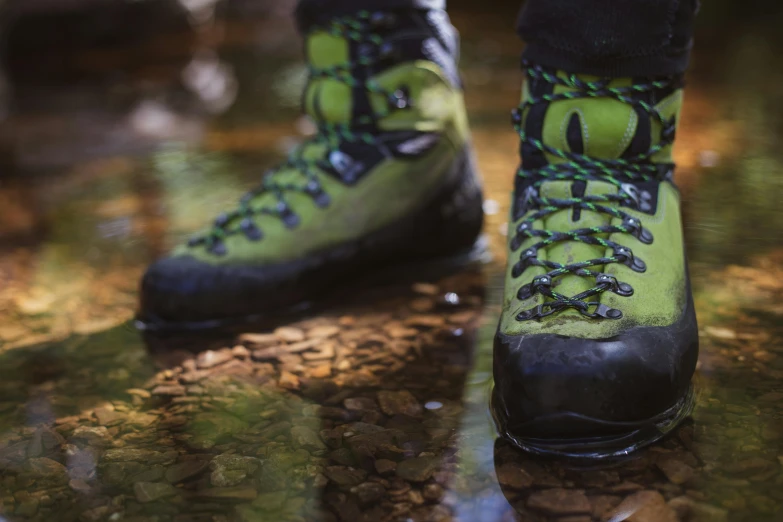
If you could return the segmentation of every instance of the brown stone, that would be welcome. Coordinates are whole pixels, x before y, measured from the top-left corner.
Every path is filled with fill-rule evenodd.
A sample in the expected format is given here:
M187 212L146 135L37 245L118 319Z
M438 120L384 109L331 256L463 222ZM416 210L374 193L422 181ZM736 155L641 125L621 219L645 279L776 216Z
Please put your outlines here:
M527 506L531 509L543 512L550 515L560 516L588 514L591 512L591 507L587 498L582 490L571 490L559 488L555 488L535 492L528 497Z
M175 495L177 491L170 484L162 483L138 482L134 484L134 493L137 500L141 503L147 503Z
M629 522L678 522L678 518L675 512L666 502L663 496L658 491L640 491L628 497L624 500L613 510L604 516L603 521L612 520L616 517L625 517L619 519Z
M423 412L423 408L414 396L406 390L401 391L382 391L378 392L378 402L383 413L391 416L401 414L412 416L420 416Z
M444 317L439 315L417 315L407 319L405 323L407 326L423 328L436 328L445 325L446 321Z
M210 350L200 354L197 359L197 367L200 369L210 369L225 363L233 359L233 354L228 350L214 351Z
M332 368L330 363L326 363L314 367L309 370L310 377L318 379L323 378L329 377L332 373Z
M385 495L386 489L380 484L373 482L365 482L350 489L351 493L355 494L359 500L360 503L367 504L380 500Z
M397 466L396 475L402 479L414 482L422 482L428 480L438 468L440 464L440 460L434 457L417 457L400 462Z
M680 485L685 483L692 479L694 475L694 469L683 462L674 458L663 458L657 460L656 465L673 484Z
M204 489L197 492L198 496L209 499L236 501L243 501L254 500L258 494L255 488L249 487L230 487L226 488L214 488Z
M280 377L278 384L281 388L292 390L298 390L300 387L300 383L299 378L295 375L286 371L282 371Z
M305 333L300 329L292 327L280 327L275 329L273 333L280 340L289 343L294 343L302 341L306 339Z
M352 487L357 485L365 480L368 474L363 470L345 466L330 466L326 468L324 475L339 486Z
M380 459L375 461L375 468L377 472L381 475L388 475L395 472L397 467L397 463L391 460L384 459Z
M101 426L109 427L123 423L127 416L123 413L114 411L114 410L106 408L97 408L93 413Z
M175 484L200 475L208 466L209 462L205 460L188 460L173 465L166 470L165 477L170 483Z
M182 396L186 395L186 390L184 386L178 385L159 385L152 390L152 394L158 396L168 396L172 397L177 396Z
M513 489L525 489L529 487L533 484L533 478L522 468L512 463L507 463L498 467L496 471L499 483Z
M326 325L324 326L318 326L314 327L307 331L307 337L311 339L325 339L333 337L340 333L341 330L338 326Z
M311 450L319 450L326 449L326 446L317 433L309 427L303 426L294 426L291 430L291 438L296 446Z

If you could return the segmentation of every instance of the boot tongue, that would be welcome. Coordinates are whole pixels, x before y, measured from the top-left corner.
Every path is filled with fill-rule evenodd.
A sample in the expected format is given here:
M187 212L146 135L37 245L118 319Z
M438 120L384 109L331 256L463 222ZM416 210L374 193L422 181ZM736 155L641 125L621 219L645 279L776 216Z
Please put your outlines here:
M304 93L303 103L305 113L318 122L337 124L347 124L351 122L352 114L352 90L345 80L351 72L348 66L350 59L350 44L345 38L322 31L317 31L310 34L306 40L306 50L308 62L311 68L318 73L328 70L333 71L331 76L318 74L309 81ZM335 78L337 76L341 77L342 81Z
M545 116L542 135L544 143L559 150L579 154L598 159L618 159L630 148L643 147L642 152L649 149L649 132L637 132L642 124L648 124L649 120L641 124L636 112L632 106L613 99L603 98L580 98L554 102L549 105ZM544 220L544 226L551 231L565 232L581 228L607 226L612 218L606 214L584 210L567 209L551 215ZM563 199L585 195L601 195L617 193L617 187L607 182L596 181L580 182L554 181L543 184L540 191L542 197ZM556 243L547 249L547 259L556 263L569 264L604 257L606 253L605 248L574 241ZM556 279L558 284L556 291L569 297L588 290L595 285L595 281L589 278L573 275L566 275ZM547 160L553 164L567 161L552 154L546 154ZM627 86L632 82L628 79L613 82L612 87ZM573 90L563 86L556 86L555 94ZM587 82L595 78L583 77Z

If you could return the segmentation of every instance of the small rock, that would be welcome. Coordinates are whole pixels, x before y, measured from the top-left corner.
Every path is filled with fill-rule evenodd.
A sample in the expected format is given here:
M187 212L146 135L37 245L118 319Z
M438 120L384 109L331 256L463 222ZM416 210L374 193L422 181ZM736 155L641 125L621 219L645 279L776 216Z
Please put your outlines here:
M165 477L170 483L174 484L179 483L188 479L199 475L209 466L209 462L205 460L188 460L173 465L166 470Z
M279 492L262 493L253 501L252 506L262 511L269 512L276 512L281 510L285 506L288 499L287 493L283 491L277 491Z
M173 397L178 396L182 396L186 395L186 388L181 385L159 385L152 390L152 394L156 396L169 396Z
M250 356L250 352L245 346L241 345L236 345L231 350L231 355L236 358L242 359L246 359Z
M104 520L109 513L109 506L100 506L95 508L85 511L80 515L80 521L85 522L98 522Z
M291 438L296 446L312 450L321 450L326 449L326 446L317 433L313 430L305 426L294 426L291 430Z
M212 488L201 490L197 492L198 496L209 499L224 500L231 500L242 501L253 500L258 496L256 489L249 487L236 487L234 488Z
M381 475L387 475L395 472L397 467L397 463L391 460L385 459L380 459L375 461L375 468L377 472Z
M276 337L280 340L289 343L293 343L303 341L306 337L304 332L300 329L292 327L280 327L273 332Z
M446 321L444 317L437 315L417 315L407 319L404 323L408 326L426 328L436 328L445 325Z
M246 333L239 336L238 341L244 344L252 345L252 347L257 348L269 346L279 343L279 338L274 334L262 334Z
M103 454L103 460L109 462L130 462L134 461L139 462L147 462L159 459L161 455L159 452L149 450L120 448L108 450Z
M137 500L141 503L147 503L175 495L177 490L169 484L163 483L138 482L134 484L134 492Z
M498 467L496 471L499 483L513 489L525 489L529 487L533 484L533 478L522 468L512 463L507 463Z
M370 398L358 397L354 398L347 398L343 403L346 409L351 410L360 410L358 411L374 410L378 407L376 401Z
M328 377L332 374L332 369L331 364L327 363L312 368L309 372L310 377L317 379L320 379Z
M559 516L589 514L591 511L590 503L582 490L571 490L559 488L555 488L535 492L531 494L527 501L527 506L531 509L543 512L550 515Z
M436 483L432 483L424 486L422 493L423 497L427 500L432 502L436 502L440 501L443 496L444 492L443 487Z
M301 384L299 378L294 374L286 371L282 371L280 375L278 385L282 388L290 390L298 390Z
M345 466L328 466L324 473L330 480L340 486L352 487L357 485L365 480L367 476L367 472L366 471Z
M233 359L233 355L229 350L214 351L210 350L200 354L197 359L197 367L200 369L210 369L225 363Z
M101 426L109 427L123 423L127 417L124 413L118 412L105 408L99 408L94 411L94 414Z
M68 484L71 489L77 492L84 494L89 494L92 489L86 481L82 479L71 479Z
M85 426L79 426L74 431L72 437L75 440L84 440L88 445L95 446L106 446L110 444L112 439L106 427L104 426L93 427Z
M66 467L58 462L43 456L42 458L33 458L28 460L28 467L33 474L46 479L62 479L67 478L67 471Z
M419 457L411 459L405 460L397 464L396 475L405 480L415 482L422 482L428 480L436 470L440 464L440 460L434 457Z
M307 337L311 339L326 339L334 336L340 333L341 329L339 327L326 325L327 326L318 326L310 329L307 333Z
M640 491L628 497L624 500L612 511L604 518L607 520L621 520L629 522L678 522L678 518L675 512L666 502L663 496L658 491Z
M416 337L419 333L418 329L403 326L399 323L391 323L384 326L384 331L393 339L400 339L411 338Z
M39 505L39 500L34 498L29 498L19 503L19 504L14 512L17 516L18 515L25 517L31 517L38 513Z
M213 486L222 488L236 486L240 484L248 475L254 473L260 466L259 460L255 458L232 454L225 454L215 457L208 466L213 470L210 476L210 481Z
M378 392L378 402L383 413L390 416L402 414L414 417L419 416L423 413L423 408L413 395L406 390L401 391L382 391Z
M141 398L142 399L147 399L151 398L151 394L150 392L146 390L133 388L134 389L129 389L125 392L132 396Z
M694 469L679 460L672 458L668 458L664 459L659 459L656 463L657 466L672 483L678 485L684 484L693 478L694 474Z
M355 494L359 500L360 503L367 504L380 500L385 495L386 489L380 484L373 482L366 482L354 487L350 489L351 493Z
M422 295L433 296L439 294L439 289L437 285L426 283L417 283L412 286L412 290L417 293Z

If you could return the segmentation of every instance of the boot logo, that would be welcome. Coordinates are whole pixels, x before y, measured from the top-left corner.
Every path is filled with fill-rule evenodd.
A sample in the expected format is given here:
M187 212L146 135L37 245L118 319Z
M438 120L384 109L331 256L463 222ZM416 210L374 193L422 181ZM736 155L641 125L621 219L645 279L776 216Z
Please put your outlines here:
M335 150L330 153L329 158L329 162L345 183L351 184L357 181L365 168L363 163L355 160L355 159L341 151Z
M434 134L424 134L404 142L399 145L397 149L399 153L408 156L417 156L431 149L438 142L438 135Z

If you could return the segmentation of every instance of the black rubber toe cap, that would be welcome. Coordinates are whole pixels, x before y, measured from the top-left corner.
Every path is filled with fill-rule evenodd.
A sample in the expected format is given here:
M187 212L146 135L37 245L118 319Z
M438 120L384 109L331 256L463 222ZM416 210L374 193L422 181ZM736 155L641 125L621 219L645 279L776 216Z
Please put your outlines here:
M498 333L495 342L494 372L495 384L494 400L495 416L504 419L506 431L524 437L590 437L627 429L627 425L644 423L661 415L687 395L698 357L698 331L693 304L689 301L680 320L668 327L635 327L613 338L598 340L579 339L555 335L509 336Z

